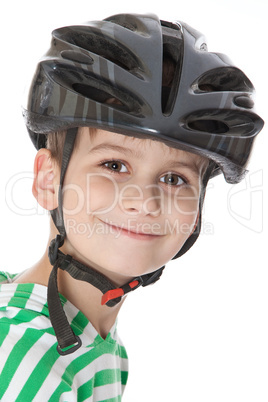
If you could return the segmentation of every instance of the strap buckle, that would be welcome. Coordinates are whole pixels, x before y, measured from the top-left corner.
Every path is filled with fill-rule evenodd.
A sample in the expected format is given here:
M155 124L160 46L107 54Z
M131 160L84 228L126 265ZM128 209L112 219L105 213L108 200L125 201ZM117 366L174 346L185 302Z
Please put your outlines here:
M64 356L70 354L74 352L81 347L82 343L80 337L76 336L75 337L76 343L75 343L69 347L69 346L66 347L62 349L60 347L58 343L57 347L57 350L60 355Z
M113 289L108 291L102 296L101 305L105 305L111 301L116 301L113 299L119 299L118 302L120 301L122 296L136 289L141 285L142 285L143 281L141 277L137 278L136 278L132 281L124 285L120 288ZM115 303L111 304L110 302L110 306L117 304Z
M64 241L64 240L61 235L58 234L55 239L52 240L50 244L48 252L49 260L52 266L56 263L58 256L58 249L63 245Z

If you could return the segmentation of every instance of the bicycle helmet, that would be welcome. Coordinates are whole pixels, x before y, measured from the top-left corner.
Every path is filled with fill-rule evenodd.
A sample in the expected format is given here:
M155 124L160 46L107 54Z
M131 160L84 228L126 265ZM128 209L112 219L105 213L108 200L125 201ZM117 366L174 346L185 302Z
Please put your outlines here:
M264 123L254 110L254 87L248 78L225 55L208 52L204 36L183 22L172 23L160 20L154 15L119 14L100 21L89 22L83 25L64 27L53 31L50 48L38 65L29 91L28 102L22 110L30 136L37 149L46 146L46 134L61 130L67 130L61 173L61 186L70 159L78 127L84 126L100 128L125 135L162 141L168 145L206 157L211 161L203 180L203 192L200 198L199 220L196 229L175 257L181 256L194 244L200 232L202 204L207 181L221 171L228 183L237 183L243 178L254 140ZM62 211L62 195L59 191L59 208L51 213L60 234L51 243L49 254L53 268L48 288L48 299L51 319L60 345L58 350L61 354L66 346L74 345L69 350L73 351L80 346L79 341L71 331L65 336L60 327L68 327L67 318L61 313L64 324L57 325L61 302L56 294L57 268L65 269L75 278L88 281L105 293L104 301L110 306L119 301L122 295L140 285L146 286L160 277L163 267L154 273L137 278L119 289L115 289L113 284L96 272L60 252L58 248L62 246L65 236ZM166 86L163 79L163 60L172 60L174 71L171 82ZM116 99L114 103L106 102L111 98Z

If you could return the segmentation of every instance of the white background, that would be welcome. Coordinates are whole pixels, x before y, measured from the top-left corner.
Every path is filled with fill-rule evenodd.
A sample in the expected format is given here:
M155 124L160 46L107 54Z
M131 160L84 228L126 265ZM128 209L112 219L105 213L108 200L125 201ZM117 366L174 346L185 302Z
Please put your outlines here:
M150 287L139 290L129 296L120 314L119 329L130 358L130 375L124 398L126 402L170 401L191 402L250 401L267 402L268 396L267 257L267 216L264 207L267 202L267 138L267 126L259 136L250 165L250 176L236 187L226 184L221 176L209 185L204 211L204 232L190 253L168 265L160 282ZM264 0L186 1L148 3L143 0L133 2L113 1L75 1L49 0L42 2L29 0L1 2L0 8L1 22L0 26L1 118L0 196L1 218L1 269L14 273L24 270L39 259L45 248L48 232L48 219L44 211L38 208L31 192L32 169L35 151L27 136L20 109L24 87L37 61L49 46L51 30L56 27L104 18L120 12L152 12L167 20L183 20L207 36L209 51L225 52L252 80L257 90L257 110L263 118L267 117L267 4Z

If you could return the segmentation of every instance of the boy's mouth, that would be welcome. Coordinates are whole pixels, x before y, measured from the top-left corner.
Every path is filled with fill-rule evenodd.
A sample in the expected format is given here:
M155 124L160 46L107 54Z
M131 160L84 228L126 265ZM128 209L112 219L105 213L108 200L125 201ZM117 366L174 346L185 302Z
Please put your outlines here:
M146 240L151 240L165 236L163 235L165 234L158 233L158 234L150 232L146 232L141 230L139 230L133 227L124 226L119 226L111 222L106 220L104 221L98 218L101 222L108 226L111 230L111 232L115 233L119 235L121 234L135 239Z

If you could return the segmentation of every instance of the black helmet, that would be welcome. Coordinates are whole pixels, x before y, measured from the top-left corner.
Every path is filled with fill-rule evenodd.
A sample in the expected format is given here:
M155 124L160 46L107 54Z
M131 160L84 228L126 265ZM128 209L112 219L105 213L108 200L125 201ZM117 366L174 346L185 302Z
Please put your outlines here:
M67 130L61 178L62 185L64 176L72 150L77 128L82 126L99 127L108 131L144 138L159 140L170 146L208 157L211 162L204 178L204 190L209 178L222 171L227 181L231 183L237 183L243 178L252 147L254 139L263 126L263 121L254 111L253 93L255 88L242 71L235 67L225 55L208 52L204 37L198 32L184 23L173 23L161 21L154 15L121 14L113 16L102 21L95 21L79 26L69 26L53 31L51 47L38 65L29 91L28 104L24 106L23 112L29 133L36 148L46 147L46 134L60 130ZM50 249L51 263L64 258L57 248L63 244L65 233L60 199L58 210L51 213L60 234L53 242ZM186 242L176 257L180 256L192 246L198 236L200 229L203 192L200 202L200 214L199 223L194 233ZM163 67L165 60L171 60L174 69L172 79L167 85L163 78ZM138 282L145 285L159 278L162 268L158 272L139 278ZM65 269L70 266L70 257L61 264L60 268ZM136 285L127 284L123 292L131 291ZM82 272L89 272L80 263L78 269ZM116 99L114 103L106 102L111 98Z
M23 111L33 142L37 148L45 145L44 134L61 129L83 126L101 127L106 130L127 135L158 139L173 147L185 149L205 156L216 162L223 172L227 181L231 183L238 182L243 177L254 139L263 126L261 118L254 112L252 95L254 91L253 85L241 70L237 69L225 55L208 52L204 36L184 23L172 23L161 21L154 15L137 15L124 14L112 16L103 21L90 22L86 25L65 27L55 30L52 35L51 47L38 65L29 93L28 102ZM171 58L176 63L173 81L168 88L162 87L162 62L165 57ZM111 104L104 102L109 98L116 98L120 102Z

